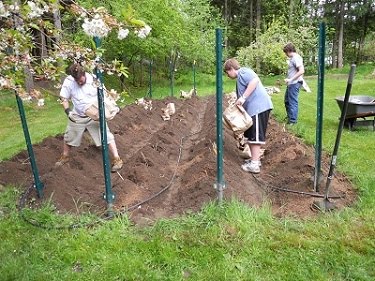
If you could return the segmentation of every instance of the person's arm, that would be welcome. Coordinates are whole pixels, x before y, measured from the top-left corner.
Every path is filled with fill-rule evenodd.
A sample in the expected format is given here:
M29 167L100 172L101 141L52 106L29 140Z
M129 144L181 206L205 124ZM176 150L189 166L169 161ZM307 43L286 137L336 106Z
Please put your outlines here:
M64 109L64 111L68 118L73 122L75 122L74 118L73 117L73 112L71 108L70 110L69 103L68 99L64 98L65 97L60 97L61 103Z
M68 84L68 80L67 78L64 82L60 92L60 98L61 104L63 108L65 113L69 119L73 122L75 122L75 121L72 115L73 115L72 109L70 109L69 98L67 98L71 96L70 91L71 91L67 84Z
M63 106L64 110L64 111L68 109L69 107L69 103L68 99L64 98L65 97L60 97L61 105Z
M254 77L249 83L247 87L242 96L237 100L236 104L242 105L245 101L253 92L256 88L260 80L258 77Z

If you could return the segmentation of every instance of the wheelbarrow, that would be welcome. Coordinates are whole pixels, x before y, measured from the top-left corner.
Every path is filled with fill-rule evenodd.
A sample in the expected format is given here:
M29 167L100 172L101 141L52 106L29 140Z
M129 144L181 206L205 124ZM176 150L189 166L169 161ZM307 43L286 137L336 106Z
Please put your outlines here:
M371 125L375 132L375 97L371 96L359 95L354 95L349 98L346 116L345 117L345 126L349 128L349 130L353 130L354 126L367 126ZM336 98L337 104L342 112L343 109L344 96ZM360 118L363 120L356 120ZM367 119L371 117L373 119Z

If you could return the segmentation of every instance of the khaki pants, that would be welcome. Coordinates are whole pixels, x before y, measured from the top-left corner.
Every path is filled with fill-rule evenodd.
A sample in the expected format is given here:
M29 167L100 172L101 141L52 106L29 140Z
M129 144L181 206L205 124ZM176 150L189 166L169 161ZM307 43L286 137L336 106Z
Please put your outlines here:
M88 117L79 117L75 116L76 122L69 120L64 136L64 140L66 144L76 147L80 146L83 135L86 129L91 136L96 146L101 146L100 125L98 121L95 121ZM109 131L108 124L106 124L107 138L107 144L114 142L114 135Z

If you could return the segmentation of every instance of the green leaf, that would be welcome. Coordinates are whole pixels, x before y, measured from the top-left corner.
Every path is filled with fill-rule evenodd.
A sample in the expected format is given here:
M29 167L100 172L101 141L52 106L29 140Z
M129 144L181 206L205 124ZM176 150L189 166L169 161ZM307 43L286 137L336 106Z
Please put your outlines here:
M131 19L129 22L130 24L138 27L144 27L146 25L144 21L137 19Z
M29 26L30 27L40 31L40 27L36 24L31 22L31 23L28 24Z
M127 4L126 8L123 8L121 11L121 16L127 21L131 20L134 16L134 10L130 4Z

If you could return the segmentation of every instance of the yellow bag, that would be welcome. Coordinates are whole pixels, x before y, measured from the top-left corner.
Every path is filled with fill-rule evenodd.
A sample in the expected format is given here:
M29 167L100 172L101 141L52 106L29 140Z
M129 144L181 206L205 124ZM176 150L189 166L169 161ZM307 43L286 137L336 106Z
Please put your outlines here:
M235 134L242 133L244 132L251 127L253 123L252 119L242 106L233 104L232 104L227 107L223 113L223 117L224 123L230 126L232 130Z

